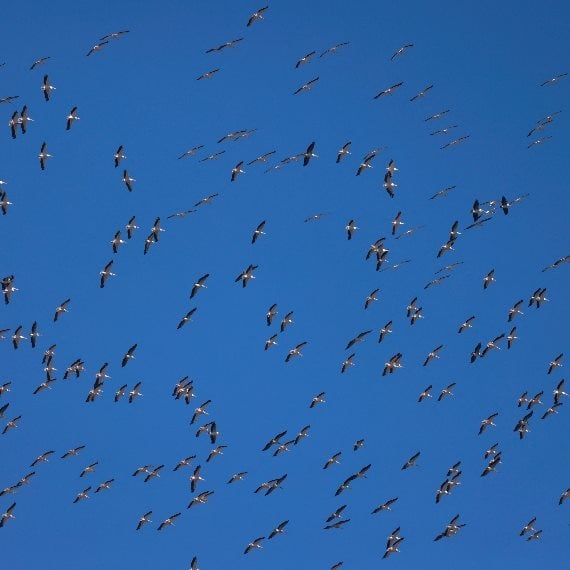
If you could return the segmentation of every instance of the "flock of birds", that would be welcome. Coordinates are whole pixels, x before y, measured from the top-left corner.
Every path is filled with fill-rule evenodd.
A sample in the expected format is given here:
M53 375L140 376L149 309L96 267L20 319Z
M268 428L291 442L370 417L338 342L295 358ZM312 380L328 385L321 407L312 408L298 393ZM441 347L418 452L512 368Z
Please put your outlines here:
M216 489L198 491L204 484L203 472L208 464L223 453L227 446L219 443L218 420L212 420L199 425L195 436L208 438L213 448L202 461L195 454L184 458L172 467L173 471L189 470L188 483L191 498L188 509L207 503ZM473 364L505 346L509 351L517 339L517 326L511 324L533 306L538 309L549 301L547 288L540 286L525 298L517 299L505 315L510 328L486 341L478 341L465 359ZM453 221L446 239L434 256L439 258L455 250L463 232L486 225L497 215L508 216L511 209L527 198L528 194L482 202L475 200L471 208L472 223L462 228L459 220ZM296 162L307 168L318 157L316 142L310 142L304 150L273 163L277 150L269 151L250 161L240 160L227 175L235 183L252 165L265 164L269 173ZM550 390L552 396L541 418L558 414L566 396L564 379L557 376L565 355L556 353L550 362L544 363L546 374L555 377ZM108 287L113 270L115 256L139 228L133 215L122 229L117 230L110 242L113 256L99 272L100 288ZM274 349L285 332L294 322L294 312L289 309L279 319L280 309L275 302L266 310L265 321L269 329L277 325L265 342L265 351ZM548 392L542 390L531 397L526 390L515 404L524 411L513 429L521 440L529 433L536 408ZM311 425L305 425L292 438L286 429L271 437L261 450L276 456L289 452L309 435ZM11 341L14 350L19 350L26 341L35 349L43 335L35 320L29 327L0 328L0 340ZM376 260L376 271L397 270L411 260L390 264L386 237L380 237L363 253L366 260ZM0 491L0 498L19 492L37 476L36 469L56 456L56 450L47 450L30 463L30 473ZM37 395L56 383L56 343L43 350L42 366L46 377L32 392ZM435 492L435 503L439 503L461 485L462 467L459 461L445 471L445 477ZM12 140L25 135L33 121L27 104L14 110L8 123ZM366 329L347 341L345 350L353 350L377 333L377 343L384 343L393 332L391 319L377 331ZM8 401L0 406L0 415L5 421L1 434L5 437L18 426L24 414L17 409L17 402ZM110 362L104 362L84 398L86 403L93 403L101 396L109 378ZM552 138L540 134L555 121L561 111L556 111L536 122L528 134L530 149ZM244 555L260 549L265 543L285 533L290 520L284 520L267 533L252 539L244 548ZM393 158L384 163L382 185L391 200L396 198L398 169ZM174 384L172 397L191 405L195 395L195 383L187 376ZM503 460L499 443L494 443L483 453L486 464L480 476L485 477L495 472ZM2 296L6 305L18 303L17 275L9 274L1 277ZM293 65L298 69L311 63L312 59L325 57L350 48L349 42L342 42L320 52L310 51ZM405 214L399 210L391 223L391 235L397 240L421 230L424 226L405 227ZM115 479L111 478L85 487L76 494L73 503L79 503L98 493L111 490ZM363 177L376 165L384 148L375 148L363 155L354 174ZM434 397L439 401L453 396L456 383L452 382L438 392L430 384L417 395L420 403ZM342 528L352 520L344 516L347 505L343 504L326 518L323 528L328 531ZM399 552L405 538L399 525L387 536L383 559ZM433 541L455 537L466 525L457 514L434 536ZM149 465L138 466L131 476L148 483L160 476L166 465ZM402 311L412 326L425 317L423 303L415 296ZM283 473L258 485L253 492L268 496L284 485L289 474ZM125 396L132 405L142 394L140 381L131 386L123 384L114 393L115 404ZM334 494L337 498L372 469L370 462L340 482ZM404 354L398 351L385 361L381 376L391 375L408 365ZM85 55L94 56L128 34L125 30L103 36ZM143 252L146 256L165 230L157 216L144 241ZM450 278L463 261L444 266L423 290L439 285ZM84 358L77 358L64 368L63 379L82 376L86 370ZM286 364L303 356L303 351L311 349L309 341L305 340L284 351ZM256 276L258 265L249 264L234 277L245 289ZM40 88L47 105L57 95L49 73L45 73ZM541 539L535 516L522 528L520 535L530 541ZM478 436L494 429L501 411L494 411L481 419ZM173 213L167 219L183 218L216 199L217 193L198 201L191 209ZM194 409L190 424L199 424L209 411L212 401L207 399ZM206 289L210 274L206 273L194 281L189 297L193 300ZM404 85L403 81L382 89L372 96L374 100L395 96ZM439 359L445 351L445 344L437 344L420 364L424 367ZM227 133L217 143L240 140L254 135L255 129ZM72 298L66 298L53 311L53 324L71 310ZM0 208L5 216L13 205L8 198L5 181L0 181ZM52 157L44 140L37 156L41 170L46 170ZM173 525L183 515L181 510L161 519L155 528L162 531ZM351 141L347 141L337 150L336 165L344 164L351 155ZM247 28L264 20L270 7L266 6L254 12L245 22ZM11 502L0 517L0 528L16 517L17 503ZM292 94L299 95L318 88L319 75L301 84ZM80 119L77 106L73 106L63 119L69 132ZM152 523L153 511L149 510L132 523L139 532ZM120 144L109 160L118 169L127 158L124 146ZM380 300L380 288L374 288L363 300L364 310L368 310ZM205 53L218 53L247 41L240 37L209 49ZM341 361L340 371L343 375L356 365L357 353L353 351ZM399 497L392 497L373 509L373 515L395 509ZM254 244L265 236L266 219L252 229L250 242ZM465 133L440 145L443 150L468 142L471 134ZM457 334L467 333L474 327L476 316L471 315L458 325ZM395 50L388 60L395 62L415 47L410 42ZM481 288L484 292L496 283L495 268L482 277ZM125 168L122 172L122 181L128 193L135 191L135 180ZM359 230L356 220L351 218L345 225L346 238L351 241ZM123 369L135 358L138 345L134 344L124 354L120 364ZM191 322L198 307L193 307L180 318L176 328L181 329ZM79 478L93 477L99 462L94 460L79 472ZM403 463L401 470L416 468L422 452L418 451ZM542 268L543 272L555 270L570 261L569 254ZM325 461L322 469L329 470L340 462L342 451L338 451ZM88 443L66 451L59 457L63 460L79 456ZM459 125L450 124L433 130L430 136L446 136ZM424 118L429 123L446 119L450 109L445 109ZM430 84L409 99L414 102L425 98L435 86ZM198 154L204 148L201 144L176 157L185 160ZM320 392L308 403L310 409L325 403L325 392ZM7 399L12 383L8 380L0 384L0 398ZM245 479L248 473L240 470L226 482L233 485ZM222 70L216 67L195 78L200 81L212 78ZM546 88L560 82L568 73L562 73L541 84ZM30 66L32 71L49 63L50 57L41 57ZM454 185L438 192L429 199L442 199L454 190ZM227 150L219 150L199 160L217 161ZM19 96L11 95L0 98L0 104L14 105ZM569 487L556 498L560 506L570 498ZM325 212L308 217L304 222L315 222L326 216ZM364 439L358 439L352 448L355 453L364 445ZM198 570L198 560L195 556L189 565L192 570ZM330 570L339 570L344 562L337 562ZM56 329L49 329L44 336L51 337Z

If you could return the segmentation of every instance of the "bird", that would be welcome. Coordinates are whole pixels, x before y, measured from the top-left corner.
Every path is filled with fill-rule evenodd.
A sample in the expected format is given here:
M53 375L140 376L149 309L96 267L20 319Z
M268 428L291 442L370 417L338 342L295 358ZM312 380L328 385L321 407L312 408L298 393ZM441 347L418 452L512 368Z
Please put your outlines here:
M398 497L396 497L388 500L374 509L371 514L376 514L385 511L390 511L392 506L398 499Z
M387 335L392 333L393 332L390 327L392 326L393 322L394 321L390 320L384 325L380 331L378 342L382 342L386 336Z
M127 188L129 192L132 192L133 188L132 183L136 181L137 180L129 176L128 171L124 168L123 175L123 182Z
M8 421L4 428L1 434L5 434L10 430L18 426L18 422L20 421L22 416L20 415L12 419L12 420Z
M205 282L206 282L209 276L209 272L198 279L194 284L191 291L190 298L192 299L197 293L200 289L206 288Z
M492 426L496 426L496 425L493 421L498 415L498 413L494 413L489 416L481 421L481 425L479 430L478 435L481 435L488 427Z
M266 320L267 326L271 326L273 320L276 315L278 314L277 309L277 304L272 304L269 308L266 313ZM284 329L285 328L282 328L282 333Z
M298 68L305 64L310 63L310 61L313 56L316 52L315 51L311 51L304 56L299 59L295 65L295 68L299 69Z
M119 247L125 243L125 242L121 237L121 232L119 229L115 234L112 241L111 241L113 252L114 254L118 253Z
M325 530L336 529L342 528L344 525L349 523L351 519L343 519L330 524L325 526L324 528Z
M343 362L341 366L341 373L345 373L351 366L355 366L353 360L355 356L355 353L353 353L347 357Z
M319 59L320 58L330 53L335 53L340 49L349 45L350 42L342 42L338 44L337 44L326 49L319 55Z
M290 360L296 356L303 356L302 352L301 351L303 347L307 344L307 341L303 341L297 345L292 349L289 351L285 359L285 362L289 362Z
M73 503L77 503L81 501L81 500L88 499L89 497L88 493L89 493L92 487L90 486L89 486L79 493L78 493L73 502Z
M527 537L527 541L536 540L540 539L541 534L542 532L542 530L537 530Z
M164 467L164 465L159 465L151 471L149 473L147 470L147 474L142 482L146 483L151 480L157 477L160 477L160 472Z
M311 90L314 86L319 80L319 77L317 76L301 86L293 93L294 95L298 94L302 92Z
M104 36L98 41L102 41L114 39L119 39L124 35L130 32L128 31L130 30L121 30L123 31L115 32Z
M242 39L244 38L238 38L231 41L227 42L226 42L216 47L208 49L205 53L219 52L227 48L229 48L233 47L238 43L244 40Z
M134 353L137 348L138 344L135 343L135 344L130 347L127 352L122 359L121 366L124 367L133 359L135 358Z
M212 450L210 452L206 460L206 462L210 462L212 459L218 455L223 455L223 450L228 446L224 445L220 445L218 446Z
M34 467L43 462L48 462L48 458L56 451L51 450L42 454L36 459L34 460L30 466L30 467Z
M72 108L70 112L66 118L66 130L70 130L72 126L75 121L80 119L80 118L77 114L77 106L76 106Z
M127 386L127 384L123 384L115 393L114 398L115 403L119 401L125 394Z
M570 498L570 488L569 488L561 494L558 504L561 505L568 499Z
M426 93L433 88L433 85L429 85L421 91L416 95L411 98L410 101L412 102L424 97L425 97Z
M474 319L475 321L475 316L471 316L462 323L459 328L458 333L460 334L466 330L471 328L474 326L471 324Z
M450 112L450 110L448 109L434 114L424 119L424 122L427 122L431 120L435 120L439 119L444 115Z
M114 164L115 168L117 168L122 160L127 158L125 154L124 156L123 149L123 145L120 145L117 149L114 155Z
M345 348L345 350L347 350L357 343L363 342L364 341L366 336L372 332L372 330L371 329L359 333L357 336L350 340L348 342Z
M196 311L198 309L196 308L192 308L191 310L187 312L185 316L182 318L178 324L177 329L179 329L183 327L186 323L191 321L192 317Z
M244 551L244 554L248 554L250 551L263 548L262 547L262 542L265 538L263 535L262 537L258 537L249 543Z
M283 534L285 528L289 522L288 520L282 522L276 527L271 532L268 537L268 539L271 539L278 535Z
M412 467L416 467L417 465L417 461L421 453L422 452L417 452L417 453L411 456L404 464L400 469L405 470Z
M9 125L11 130L11 135L13 139L16 139L17 135L17 128L20 123L20 118L19 113L17 110L13 112Z
M347 232L347 240L351 240L355 231L359 229L355 224L355 222L352 218L347 224L345 228Z
M228 484L234 483L234 482L243 480L247 474L247 472L240 472L235 474L234 474L227 483Z
M4 527L8 520L16 518L13 512L15 510L16 504L15 502L1 515L0 520L0 528Z
M246 25L248 27L258 20L259 20L263 19L264 15L263 17L264 12L268 10L269 6L265 6L265 7L259 9L254 12L250 17Z
M101 51L109 42L107 41L103 41L93 46L86 55L86 56L90 56L94 53Z
M557 83L559 80L568 75L568 71L563 73L559 74L545 81L540 85L542 86L551 85Z
M192 455L183 459L177 463L177 464L173 469L173 471L177 471L182 468L185 467L189 466L192 460L196 458L196 455Z
M442 401L444 397L453 395L452 391L456 384L457 383L453 382L443 389L438 397L438 401Z
M565 380L563 379L561 380L560 380L553 392L554 398L554 404L558 404L561 398L568 395L568 393L564 392L564 390Z
M45 170L46 162L48 158L52 157L52 155L47 152L47 143L43 141L38 157L40 161L40 165L42 170Z
M159 531L169 526L174 526L174 522L181 514L180 512L172 515L171 515L161 523L160 524L157 529Z
M414 44L405 44L393 53L394 54L390 57L390 61L393 61L395 58L400 56L404 54L408 49L412 48Z
M388 558L391 554L395 553L399 553L398 545L404 540L405 540L405 537L402 537L392 541L388 539L388 542L383 558Z
M345 143L338 152L336 160L336 164L340 163L343 158L351 154L349 150L351 145L351 144L350 140L349 142Z
M198 564L198 560L196 556L194 556L191 561L190 568L190 570L199 570Z
M111 272L111 271L114 261L112 260L108 262L100 273L101 277L100 278L100 288L104 288L106 283L107 279L112 276L113 276L117 275Z
M328 469L331 465L338 464L340 463L339 458L341 456L342 452L338 452L334 454L324 463L323 469Z
M45 64L50 58L50 56L46 56L34 61L34 62L29 69L32 70L36 69L35 68Z
M263 154L251 161L247 163L248 166L251 165L258 163L266 163L270 156L274 155L277 152L274 150Z
M109 490L111 486L114 481L114 479L110 479L106 481L105 481L100 484L99 485L95 491L95 493L97 493L103 490Z
M495 271L493 268L484 278L483 281L483 288L486 289L488 288L490 284L496 281L494 277Z
M563 358L563 353L561 353L549 363L549 368L548 366L547 374L551 374L555 369L562 366L561 362Z
M303 166L307 166L312 158L316 158L319 156L313 152L315 146L315 142L313 140L308 146L306 150L303 154Z
M405 223L401 221L402 212L400 210L392 221L392 235L395 235L396 231L398 230L399 226L404 224Z
M432 396L430 392L432 388L432 385L429 385L428 387L423 390L418 399L418 402L422 402L423 400L427 398L431 398Z
M45 74L43 79L43 83L41 88L43 92L46 101L47 103L50 99L52 91L56 89L50 82L49 79L49 75Z
M379 149L375 149L365 155L360 164L356 172L356 176L360 176L364 171L369 169L374 167L370 164L375 157L379 153Z
M553 415L558 413L558 408L563 405L563 402L556 402L546 410L546 411L541 418L542 419L546 419L548 416Z
M265 235L265 233L263 230L265 226L266 222L265 220L261 222L260 222L254 231L252 236L251 243L254 244L261 235Z
M245 288L249 280L255 278L255 275L253 275L253 271L257 269L259 266L250 264L248 267L235 278L235 282L242 281L242 287Z
M84 476L93 472L98 464L98 461L95 462L89 465L83 469L80 475L80 477L84 477Z
M132 403L137 396L142 396L142 395L139 390L139 389L142 384L142 382L138 381L133 388L129 393L129 403Z
M136 530L140 530L145 524L150 523L152 522L150 518L152 514L153 511L148 511L140 517L139 521L137 525Z
M466 524L458 524L459 516L460 515L456 515L449 523L446 527L443 532L439 534L435 537L434 541L438 541L443 538L447 538L456 535Z
M467 135L451 141L440 147L440 149L445 149L447 148L456 146L463 142L469 138L470 138L470 135Z
M26 340L25 336L21 334L22 328L24 327L20 326L15 329L13 336L12 334L12 342L14 349L18 349L19 343L22 340Z
M138 225L137 227L135 221L135 216L132 216L129 220L126 226L127 232L127 237L130 241L133 235L135 230L138 229Z
M241 161L232 169L231 174L231 180L232 182L236 180L239 175L245 173L245 172L241 167L243 166L244 162L245 161Z
M525 302L521 299L514 304L512 308L509 309L508 316L508 322L510 322L519 314L525 314L518 308Z
M198 482L203 481L205 480L200 476L201 470L201 465L197 465L193 472L193 473L190 478L191 490L194 493L196 489Z
M278 335L277 334L273 334L270 338L266 340L264 348L264 350L267 350L273 346L275 346L278 344L276 340Z
M388 95L392 95L395 90L399 88L403 85L403 82L399 82L385 89L374 96L373 99L378 99L383 96Z
M205 73L196 78L196 80L210 79L211 78L217 73L220 71L220 68L216 68Z
M423 366L425 366L430 362L435 359L439 358L439 352L443 347L443 345L439 345L439 346L433 349L428 355L425 360L423 364Z

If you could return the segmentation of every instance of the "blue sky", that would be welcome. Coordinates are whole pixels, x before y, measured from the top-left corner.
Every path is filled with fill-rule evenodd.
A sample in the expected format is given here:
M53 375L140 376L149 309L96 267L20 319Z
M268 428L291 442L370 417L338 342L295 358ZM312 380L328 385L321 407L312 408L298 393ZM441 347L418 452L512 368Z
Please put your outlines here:
M558 507L559 495L570 486L568 401L556 416L540 420L566 367L547 375L548 362L568 348L568 265L543 273L542 268L569 253L567 168L569 76L541 88L541 82L569 70L566 35L570 9L559 2L478 3L409 3L285 2L271 4L263 19L246 28L248 17L263 5L249 2L134 2L82 4L56 0L49 4L33 3L33 12L0 8L5 25L0 53L0 96L20 95L14 103L0 106L6 124L1 143L0 176L13 207L0 220L0 277L15 274L13 301L0 307L0 329L38 324L41 336L34 350L26 339L15 352L8 338L0 343L0 383L13 382L0 404L11 403L0 423L22 414L19 427L0 437L0 489L17 483L40 453L56 450L28 485L0 499L0 513L16 501L15 517L0 530L4 564L16 570L28 569L187 568L195 554L202 569L327 569L340 560L347 570L389 566L404 568L561 568L567 549L570 502ZM212 445L189 424L194 408L209 398L225 455L204 463ZM524 315L516 316L519 341L469 365L474 345L510 331L508 309L522 298ZM198 489L215 491L208 503L188 510L190 470L171 471L179 460L195 453L206 480ZM473 202L527 195L504 216L500 209L484 227L466 231ZM512 428L525 413L516 401L523 391L546 393L522 442ZM310 437L277 458L260 449L274 434L288 429L286 440L310 423ZM267 173L265 164L246 165L256 157L276 149L272 164L303 151L314 140L317 158ZM411 259L397 271L376 272L374 261L364 259L371 243L385 235L390 265ZM462 460L462 484L437 505L433 499L450 466ZM32 395L44 378L42 353L50 344L57 344L53 389ZM7 122L25 103L33 120L26 134L12 141ZM170 397L174 384L186 374L194 380L196 397L189 406ZM246 544L285 520L290 521L285 533L244 557ZM482 479L483 452L497 441L504 457L498 471ZM543 117L562 110L540 135L553 138L528 150L527 132ZM140 227L115 256L109 242L134 214ZM355 367L340 375L347 340L372 328L367 341L355 346ZM95 403L84 403L98 368L109 361L109 378ZM351 522L341 529L323 531L326 517L344 503ZM133 404L112 401L116 389L142 381L142 394ZM458 512L467 526L455 537L434 543L433 539ZM142 464L166 465L160 477L146 484L130 474ZM333 495L340 482L371 462L370 473L337 498ZM288 473L283 489L265 497L252 492L260 483ZM381 184L389 159L396 161L396 198L390 199ZM417 403L420 392L432 383L434 395L455 381L454 397ZM387 536L401 526L401 553L381 561ZM77 492L113 477L112 488L73 505ZM122 29L130 32L89 57L84 54L104 35ZM435 259L456 219L462 232L453 251ZM424 226L397 241L390 234L392 218L401 210L405 229ZM262 347L291 309L295 320L266 353ZM517 533L535 515L542 540L528 543ZM166 230L144 257L144 242L157 216ZM438 287L424 288L441 266L463 261ZM62 380L66 366L81 356L87 371L78 379ZM405 306L417 295L425 317L410 327ZM167 218L216 192L218 198L184 218ZM545 286L549 300L539 310L527 306L532 291ZM354 176L364 154L382 146L371 170ZM404 368L382 378L383 363L400 351ZM245 290L233 279L250 264L260 266ZM101 291L98 272L113 258L115 275ZM216 143L225 133L256 129L248 139ZM477 436L482 418L499 411L495 427ZM45 72L56 89L47 104L40 89ZM373 507L399 496L392 512L370 515ZM37 156L44 140L52 157L42 173ZM194 281L208 272L207 288L188 299ZM304 340L303 357L284 363L288 350ZM177 525L157 533L158 523L180 510ZM234 48L206 55L206 49L243 37ZM271 328L265 325L265 311L277 302L279 314ZM53 323L54 308L71 297L69 312ZM425 355L442 343L441 358L423 368ZM137 342L136 359L121 369L122 355ZM64 119L75 105L80 118L67 133ZM151 509L153 523L136 532L138 517ZM457 327L472 314L477 316L472 329L458 336ZM391 319L394 332L378 345L378 331ZM337 150L349 140L352 154L336 165ZM115 170L112 157L120 144L128 158ZM418 468L402 471L402 463L419 450ZM309 410L310 398L325 390L327 403ZM380 299L364 312L364 298L378 287ZM393 96L372 100L378 92L403 81ZM263 219L266 233L252 246L251 233ZM130 194L122 182L123 166L136 181ZM59 460L65 450L85 444L80 456ZM178 320L195 306L193 321L177 331ZM338 450L341 463L324 471L321 465ZM230 183L231 169L243 159L245 173ZM350 45L321 59L320 52L343 41ZM344 229L350 218L360 227L349 242ZM313 90L293 96L298 87L318 76ZM204 144L197 156L177 161L183 151ZM493 268L497 281L483 291L482 279ZM311 63L295 69L295 61L316 49ZM246 480L227 486L231 474L247 470ZM391 62L390 55L408 42L415 46ZM452 184L457 188L443 199L428 198ZM456 148L440 149L447 141L470 135ZM429 136L431 131L458 124L449 135ZM432 83L431 92L413 104L409 99ZM97 460L96 472L79 479L82 469ZM32 72L29 65L44 55L52 59ZM449 109L444 119L425 122L425 117ZM220 67L211 80L196 81L197 76ZM309 224L303 220L321 211L327 215ZM218 161L198 160L225 149ZM351 445L362 437L365 447L354 453Z

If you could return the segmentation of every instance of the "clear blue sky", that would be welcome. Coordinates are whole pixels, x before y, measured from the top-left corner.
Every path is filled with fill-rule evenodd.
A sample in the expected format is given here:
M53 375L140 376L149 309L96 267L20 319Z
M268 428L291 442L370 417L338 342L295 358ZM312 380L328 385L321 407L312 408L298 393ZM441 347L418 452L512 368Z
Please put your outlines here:
M201 569L327 569L342 559L346 570L381 567L452 569L565 567L568 554L570 502L558 507L559 495L570 486L570 399L555 416L540 420L567 365L547 376L548 363L561 352L570 353L566 329L570 265L543 273L542 268L570 252L568 163L570 76L541 88L543 81L569 71L567 29L570 8L561 2L400 2L273 2L261 20L246 28L248 16L264 4L249 1L80 3L58 0L0 8L3 26L0 55L0 97L20 95L13 104L1 105L0 179L13 206L0 220L0 277L16 275L11 303L0 307L0 328L12 329L0 346L0 383L13 382L0 404L11 403L0 425L21 414L20 426L0 437L0 490L18 482L41 452L56 450L49 462L37 466L31 483L0 499L0 515L16 500L15 518L0 529L2 567L13 569L186 569L197 554ZM189 424L194 408L209 398L225 455L204 463L212 445ZM469 365L474 345L510 331L508 309L522 298L524 315L516 316L519 341ZM499 209L485 227L466 231L473 202L526 195L505 217ZM185 509L190 500L189 470L171 471L179 460L194 453L203 468L200 489L216 491L207 504ZM318 158L265 174L266 165L246 165L262 153L276 150L272 164L305 150L313 140ZM308 423L311 436L278 458L260 450L271 436L286 429L292 438ZM512 429L525 413L516 400L524 391L545 393L523 442ZM411 259L397 271L376 272L374 261L364 259L370 244L385 235L389 265ZM462 484L436 505L434 496L450 465L462 460ZM44 378L42 353L50 344L57 344L53 389L32 395ZM194 380L196 397L189 406L170 397L175 382L187 374ZM109 242L134 214L140 228L115 256ZM42 336L34 350L26 339L15 352L8 337L21 324L26 337L34 320ZM497 441L504 457L497 471L482 479L484 450ZM347 340L371 328L367 341L355 346L355 367L340 375ZM247 542L268 534L282 520L290 521L285 533L244 557ZM13 141L7 122L25 103L33 120ZM93 403L84 403L98 368L110 362L102 395ZM341 529L323 531L326 517L344 503L351 522ZM458 512L466 526L457 536L436 543L432 540ZM166 465L160 477L146 484L130 474L142 464ZM261 482L288 473L283 489L265 497L252 492ZM401 553L382 561L387 535L401 525ZM371 462L369 474L337 498L333 495L340 482ZM382 186L386 163L396 160L396 198L390 199ZM295 321L266 353L264 343L291 309ZM406 228L424 226L398 241L390 235L391 221L399 210ZM112 488L73 505L76 493L113 477ZM455 219L462 230L453 251L435 259ZM113 402L116 389L141 381L143 397ZM158 215L166 231L144 257L144 241ZM542 540L528 543L518 535L523 525L535 515ZM86 58L86 53L103 35L120 30L131 32ZM439 268L463 261L441 285L423 290ZM376 147L386 147L362 176L354 177L362 156ZM405 306L417 295L425 317L410 327ZM218 198L185 218L166 218L215 193ZM85 361L85 375L64 381L65 368L78 357ZM527 306L532 291L545 286L549 300L539 310ZM404 368L382 378L383 363L400 351ZM260 266L245 290L233 279L250 264ZM562 110L538 136L525 136L540 118ZM244 129L257 129L249 138L217 144L222 135ZM101 291L98 272L113 258L115 274ZM372 509L391 497L400 497L391 512L371 516ZM495 411L498 425L477 436L481 420ZM40 89L45 72L56 89L47 104ZM44 140L52 157L42 173L37 156ZM208 272L207 288L188 299L194 281ZM303 357L284 363L288 350L304 340ZM277 302L279 314L271 328L265 325L265 311ZM157 532L158 523L180 510L176 526ZM69 296L69 312L53 323L54 309ZM121 369L122 355L137 342L136 359ZM438 391L455 381L454 396L437 403ZM207 54L206 49L243 37L234 48ZM422 367L426 354L442 343L441 358ZM67 133L64 120L74 105L80 118ZM472 329L458 336L457 327L472 314L477 316ZM394 332L378 345L378 331L390 319ZM418 405L419 392L432 383L435 397ZM120 144L128 158L115 170L112 157ZM402 463L419 450L418 468L402 471ZM327 403L309 410L310 398L325 390ZM152 509L152 523L135 532L139 516ZM364 311L365 296L378 287L380 300ZM352 140L351 154L336 165L337 150ZM252 246L251 233L263 219L266 233ZM320 80L309 93L292 93L317 75ZM123 166L136 181L130 194L122 182ZM177 331L176 324L194 306L194 321ZM343 41L350 46L319 59L320 52ZM338 450L341 463L324 471L321 465ZM243 159L245 173L230 183L231 169ZM85 444L79 457L58 459L66 450ZM377 93L402 81L394 95L372 100ZM493 268L497 281L484 291L481 280ZM177 161L180 153L204 144L197 156ZM248 470L246 480L227 486L231 474ZM295 69L295 61L316 49L311 63ZM359 228L349 242L344 228L351 218ZM415 46L391 62L389 56L406 43ZM428 198L452 184L457 188L445 198ZM448 135L429 136L430 131L458 124ZM446 142L469 135L465 143L441 151ZM79 479L82 469L97 460L96 472ZM221 71L208 81L195 78L216 67ZM410 98L432 83L426 97L412 103ZM31 72L29 66L45 55L52 59ZM425 122L427 116L449 109L444 119ZM329 214L315 223L302 220L321 211ZM540 135L553 137L543 144L526 149ZM198 160L225 149L216 163ZM351 446L361 437L366 445L356 453Z

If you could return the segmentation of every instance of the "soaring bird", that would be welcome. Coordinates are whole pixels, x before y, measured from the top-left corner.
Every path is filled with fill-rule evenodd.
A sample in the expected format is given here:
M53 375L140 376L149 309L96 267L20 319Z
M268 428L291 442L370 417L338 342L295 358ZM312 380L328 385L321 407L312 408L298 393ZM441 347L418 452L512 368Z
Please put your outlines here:
M318 76L304 84L296 90L293 94L298 94L302 92L311 90L314 86L319 80Z
M73 502L73 503L77 503L81 501L81 500L88 499L89 497L88 493L89 493L92 487L90 486L85 489L79 493L78 493Z
M316 52L315 51L311 51L304 56L299 59L295 65L295 69L296 67L297 69L303 65L309 63L311 59Z
M150 523L152 522L150 518L150 515L151 517L153 511L149 511L146 513L140 518L136 528L136 530L140 530L146 523Z
M345 143L342 148L338 151L336 162L338 164L344 157L349 155L350 153L349 149L351 145L351 144L350 140L349 142Z
M206 288L206 287L205 283L209 276L209 272L198 279L194 284L191 291L190 297L191 299L197 294L200 289Z
M134 353L138 345L136 343L130 347L127 352L122 359L121 366L124 367L130 362L130 360L134 359Z
M248 27L258 20L259 20L263 19L263 15L266 10L268 10L269 6L265 6L265 7L259 9L254 12L250 17L246 25Z
M443 347L443 345L439 345L439 346L433 349L427 356L423 364L423 366L425 366L430 362L435 359L439 358L439 352Z
M313 152L315 146L315 142L313 140L308 146L306 150L303 154L303 166L307 166L312 158L316 158L319 156Z
M262 536L262 537L255 538L254 540L249 543L244 551L244 554L248 554L250 551L263 548L261 543L266 538Z
M123 150L123 145L120 145L117 149L114 155L114 164L115 168L117 168L122 160L128 158L124 155Z
M46 162L48 158L52 157L52 155L47 152L47 143L43 142L38 157L40 161L40 165L42 170L45 170Z
M57 88L55 87L50 83L48 75L46 74L43 79L43 83L41 88L43 92L46 102L50 101L51 92Z
M80 118L77 114L77 106L76 106L72 108L70 112L66 118L66 130L70 130L72 126L75 121L80 119Z
M110 260L105 266L101 272L100 270L100 288L104 288L106 283L107 279L112 276L113 276L117 275L111 272L111 271L114 261L115 260Z
M350 219L345 228L347 232L347 240L351 240L355 231L359 229L356 225L354 219Z
M422 452L418 452L409 458L404 464L401 469L405 470L409 468L417 466L417 461L421 453Z
M53 321L56 322L63 313L68 312L67 306L68 307L71 301L71 299L67 299L56 308Z
M426 93L433 88L433 85L429 85L421 91L416 95L411 98L410 101L412 102L424 97L425 97Z
M214 75L220 71L220 68L216 68L205 73L196 78L198 80L209 79L213 77Z
M39 59L35 61L34 62L29 69L32 70L36 69L35 68L45 64L50 58L50 56L46 56L44 57Z
M266 222L265 220L261 222L260 222L254 231L252 236L251 243L254 244L261 235L265 235L265 233L263 230L265 226Z
M132 192L133 186L131 184L137 180L133 178L129 175L127 170L125 169L123 172L123 182L127 188L129 192Z
M1 515L0 520L0 528L1 528L6 524L8 520L16 518L13 512L16 506L15 502Z
M560 81L559 80L568 75L568 71L563 73L559 74L545 81L540 85L542 86L551 85L556 83Z
M288 520L282 522L274 528L271 532L268 537L268 539L271 539L278 535L283 534L286 526L289 522Z
M371 514L376 514L385 511L389 511L391 510L391 506L398 500L398 496L394 498L390 499L385 502L374 509Z
M374 96L373 99L378 99L383 96L388 95L392 95L395 90L399 88L403 85L403 82L399 82L385 89Z
M292 349L289 351L285 359L285 362L288 362L293 358L297 356L303 356L302 352L301 351L304 346L307 345L307 341L303 341L297 345Z
M408 49L412 48L414 44L405 44L393 53L394 54L390 57L390 61L393 61L395 58L400 56L404 54Z
M172 515L166 519L161 523L160 524L157 529L159 531L169 526L174 526L174 522L178 516L179 517L181 514L180 512Z
M100 51L110 42L106 40L99 43L93 46L85 56L89 56L95 53Z
M320 58L330 53L335 53L340 49L349 45L350 42L342 42L338 44L337 44L326 49L319 55Z

